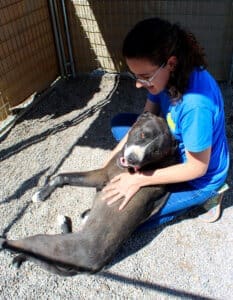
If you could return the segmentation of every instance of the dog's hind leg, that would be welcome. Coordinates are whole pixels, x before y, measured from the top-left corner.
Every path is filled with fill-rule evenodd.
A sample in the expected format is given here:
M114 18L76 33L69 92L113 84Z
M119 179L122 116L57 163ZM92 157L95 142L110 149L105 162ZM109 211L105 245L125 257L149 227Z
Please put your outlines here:
M13 258L12 263L13 266L18 269L21 267L22 263L26 261L27 259L27 257L25 255L21 254Z
M19 240L8 240L0 237L0 249L4 249L14 253L19 253L20 255L15 260L15 264L19 266L25 259L33 262L40 266L46 270L59 275L68 276L73 276L80 272L91 272L95 271L95 265L93 268L93 259L89 255L86 259L87 252L85 250L85 245L86 237L83 237L79 242L77 241L78 235L73 233L68 234L50 235L38 235ZM78 246L81 241L80 247Z
M98 169L96 170L84 172L64 173L59 174L49 181L46 185L41 188L33 195L32 200L34 202L43 201L58 187L62 187L65 185L77 186L90 187L96 187L97 189L102 188L106 181L108 180L107 173L104 169Z
M70 218L66 216L59 215L57 219L59 227L61 228L61 233L64 234L71 233L72 231L72 223L71 218ZM12 261L12 265L16 268L19 269L24 262L27 261L27 256L23 254L22 254L15 256ZM58 271L57 267L56 269L56 273ZM65 271L65 269L62 270ZM59 273L61 271L60 269Z

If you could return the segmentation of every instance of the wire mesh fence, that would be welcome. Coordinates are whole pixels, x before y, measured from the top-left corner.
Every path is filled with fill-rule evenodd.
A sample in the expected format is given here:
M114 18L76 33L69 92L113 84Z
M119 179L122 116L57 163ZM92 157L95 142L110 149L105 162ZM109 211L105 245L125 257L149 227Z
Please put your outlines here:
M55 79L58 72L53 36L50 20L49 12L46 0L30 1L19 1L8 0L0 2L0 120L5 118L10 112L10 109L20 103L33 93L39 92L47 87L51 81Z
M108 71L125 71L125 64L121 54L121 47L124 36L133 25L138 21L147 18L157 16L168 20L172 22L177 22L195 34L205 49L207 56L210 71L220 80L226 80L229 75L231 58L233 47L233 1L229 0L224 1L212 0L183 1L175 0L160 1L128 0L103 0L99 1L91 0L77 0L73 1L68 1L68 9L71 26L71 32L75 56L76 67L81 71L89 71L94 68L102 68Z
M193 0L188 1L180 0L94 0L40 0L36 1L24 0L6 0L0 2L0 120L4 119L11 112L11 108L17 105L33 93L43 90L56 78L59 73L63 75L70 69L70 62L67 58L70 49L67 45L67 30L64 26L66 20L61 12L63 6L66 5L69 33L71 40L74 64L73 68L78 72L90 72L98 68L110 72L119 72L127 70L121 51L121 47L124 37L128 31L137 21L154 16L158 16L173 22L178 22L183 26L194 33L205 49L209 65L209 69L218 80L229 80L233 46L233 0ZM60 38L64 43L62 51L61 50L61 43L56 43L57 28L61 29ZM51 9L51 3L58 11L58 19L53 21ZM60 59L59 52L63 53L63 63Z

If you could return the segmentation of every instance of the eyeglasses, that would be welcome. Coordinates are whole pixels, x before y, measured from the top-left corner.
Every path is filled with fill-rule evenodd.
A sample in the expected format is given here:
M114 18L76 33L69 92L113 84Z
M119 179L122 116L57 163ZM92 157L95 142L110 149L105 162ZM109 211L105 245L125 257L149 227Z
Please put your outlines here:
M135 75L129 72L128 73L129 76L136 81L137 81L143 85L146 86L150 86L152 81L157 77L161 70L165 65L165 63L164 63L158 68L160 69L156 70L154 74L148 79L147 80L136 77Z

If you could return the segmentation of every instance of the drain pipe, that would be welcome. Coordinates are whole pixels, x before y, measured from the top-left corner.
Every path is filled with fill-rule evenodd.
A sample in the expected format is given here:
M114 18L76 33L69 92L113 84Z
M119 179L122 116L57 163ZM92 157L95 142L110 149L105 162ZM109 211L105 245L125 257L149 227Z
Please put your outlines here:
M54 7L54 11L56 20L57 28L56 26L59 42L59 47L60 49L63 62L63 65L65 69L65 75L68 75L69 73L68 68L67 70L67 65L65 52L63 39L62 37L62 33L61 26L59 21L59 17L58 8L56 0L53 0Z
M229 82L228 80L229 85L230 85L233 79L233 54L232 52L231 63L229 77Z
M55 42L57 53L60 70L61 75L63 78L66 74L65 69L65 62L63 54L61 50L61 43L58 31L57 20L55 13L54 2L53 0L49 0L49 6L51 15L53 31L54 33Z
M67 43L69 58L69 63L71 70L72 77L74 78L76 74L75 69L74 61L73 57L73 53L72 48L70 36L70 31L68 22L67 13L65 2L64 0L61 0L63 16L64 18L65 33L66 35Z

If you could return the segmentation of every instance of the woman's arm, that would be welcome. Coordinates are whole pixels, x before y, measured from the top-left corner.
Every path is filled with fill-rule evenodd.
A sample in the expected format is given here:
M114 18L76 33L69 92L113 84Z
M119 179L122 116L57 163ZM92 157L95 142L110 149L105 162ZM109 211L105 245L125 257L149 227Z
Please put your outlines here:
M211 150L211 146L209 148L201 152L197 153L186 151L187 162L178 164L161 169L155 170L149 173L145 172L144 175L145 175L144 182L145 185L158 184L175 183L188 181L204 176L208 168L210 158Z
M195 153L186 151L187 161L184 163L178 164L164 168L151 171L139 172L132 174L127 173L123 173L113 178L110 184L107 185L104 189L104 194L103 199L112 198L107 204L111 204L119 200L123 197L125 197L119 208L120 210L124 208L133 196L141 187L150 185L165 184L175 183L189 181L200 177L204 175L208 168L210 158L211 147L201 152Z

